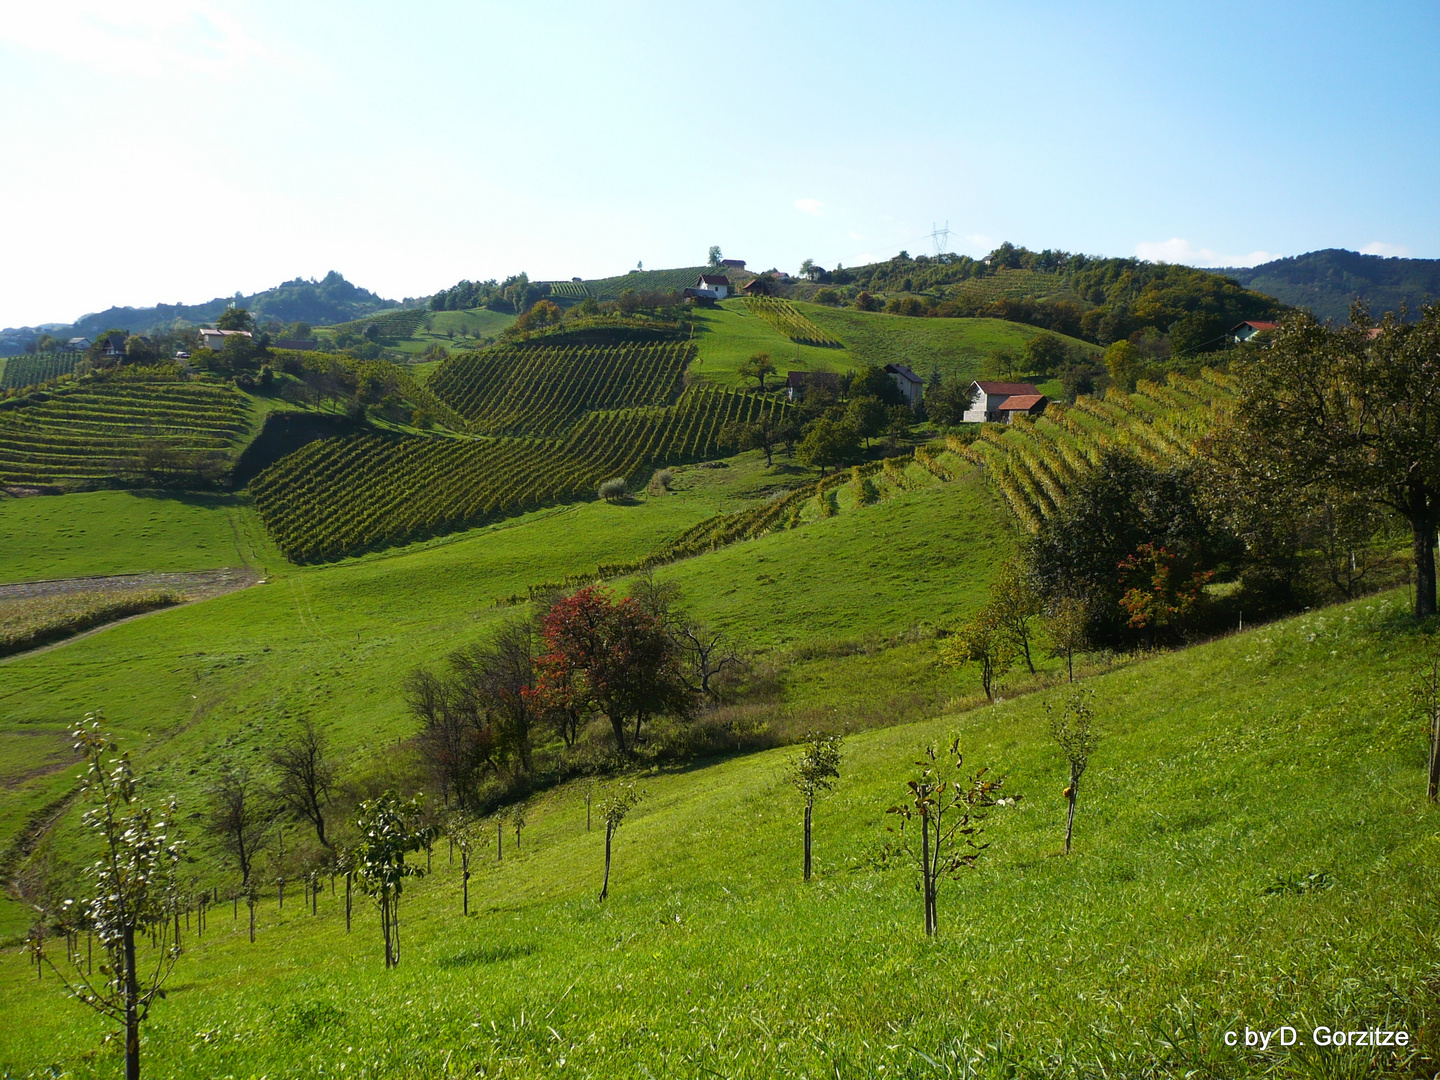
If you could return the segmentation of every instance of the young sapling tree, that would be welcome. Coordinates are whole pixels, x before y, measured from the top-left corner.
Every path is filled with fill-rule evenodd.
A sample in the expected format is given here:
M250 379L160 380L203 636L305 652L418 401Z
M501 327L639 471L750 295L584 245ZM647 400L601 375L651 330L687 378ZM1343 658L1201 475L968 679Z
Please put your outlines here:
M1068 695L1057 711L1049 701L1045 704L1051 736L1059 747L1069 768L1069 783L1064 792L1068 805L1065 839L1065 854L1070 854L1074 821L1080 781L1100 740L1100 735L1094 725L1094 712L1090 703L1094 692L1078 689Z
M515 843L516 851L520 850L521 844L521 832L527 823L526 812L526 804L522 802L516 804L512 809L509 816L515 835Z
M1073 660L1076 652L1083 652L1090 647L1089 634L1090 608L1084 597L1062 596L1049 605L1045 619L1045 629L1051 645L1051 655L1065 658L1069 682L1074 682Z
M941 642L939 649L941 661L947 666L956 667L973 664L978 667L985 696L992 701L998 681L1013 666L1018 654L1012 634L1002 627L995 611L987 607Z
M898 818L898 827L891 827L898 840L886 850L886 858L903 858L920 870L916 890L923 893L926 936L938 934L938 884L944 877L956 878L964 868L972 867L989 844L979 842L990 809L999 804L1004 778L989 779L988 769L983 767L967 778L962 772L963 759L956 738L944 753L938 756L933 746L926 747L924 759L915 763L921 768L920 776L907 782L908 800L886 810ZM1006 802L1018 801L1017 795Z
M615 833L623 823L628 813L643 797L643 792L638 791L633 780L615 785L601 802L599 807L605 826L605 861L604 878L598 900L603 903L607 899L612 857L612 841Z
M175 802L169 801L158 810L138 805L138 785L127 753L116 756L118 747L101 730L101 717L91 713L74 732L76 747L87 760L86 772L81 778L81 793L94 804L84 815L83 825L100 839L101 856L87 871L94 893L89 900L65 902L66 912L97 936L105 955L98 980L80 964L78 954L72 953L70 974L52 968L75 998L125 1027L125 1080L140 1080L140 1029L179 956L179 946L169 938L179 898L177 876L183 848L177 834ZM151 935L156 957L142 960L136 938Z
M843 744L843 736L836 734L824 736L812 731L803 743L800 753L791 758L787 770L788 777L804 799L803 840L803 880L809 881L812 873L812 831L813 807L817 794L831 790L839 776L839 765Z
M1421 720L1426 725L1429 741L1429 750L1427 780L1427 801L1434 803L1440 793L1440 652L1435 652L1420 672L1412 688L1412 699Z
M422 824L422 808L419 796L404 803L391 791L378 798L362 802L358 810L357 824L361 839L354 853L355 875L361 890L374 899L380 911L387 969L397 966L400 960L399 905L406 877L422 877L425 870L407 863L407 856L422 849L429 839L430 827Z

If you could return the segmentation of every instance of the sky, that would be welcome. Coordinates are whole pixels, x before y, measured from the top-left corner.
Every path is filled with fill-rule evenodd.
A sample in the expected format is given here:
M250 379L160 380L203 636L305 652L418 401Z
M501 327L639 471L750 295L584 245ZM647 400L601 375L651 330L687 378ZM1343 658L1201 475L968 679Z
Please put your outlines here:
M202 301L334 271L387 297L426 296L463 278L600 276L703 262L710 244L756 268L849 265L935 249L934 230L948 227L947 249L978 256L1001 242L1202 265L1246 265L1326 247L1440 258L1440 6L1432 3L792 3L766 6L657 3L389 3L274 0L49 0L9 6L0 30L0 327L67 321L110 306Z

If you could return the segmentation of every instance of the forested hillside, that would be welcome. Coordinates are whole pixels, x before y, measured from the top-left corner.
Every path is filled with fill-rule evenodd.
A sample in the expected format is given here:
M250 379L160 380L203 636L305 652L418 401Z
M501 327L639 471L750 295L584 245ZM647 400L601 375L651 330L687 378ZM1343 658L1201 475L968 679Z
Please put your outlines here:
M1246 287L1272 296L1292 307L1309 309L1322 318L1342 322L1348 320L1350 305L1357 300L1367 301L1374 316L1407 307L1411 318L1417 318L1423 305L1440 299L1440 260L1386 257L1339 249L1327 249L1265 263L1254 267L1222 270Z

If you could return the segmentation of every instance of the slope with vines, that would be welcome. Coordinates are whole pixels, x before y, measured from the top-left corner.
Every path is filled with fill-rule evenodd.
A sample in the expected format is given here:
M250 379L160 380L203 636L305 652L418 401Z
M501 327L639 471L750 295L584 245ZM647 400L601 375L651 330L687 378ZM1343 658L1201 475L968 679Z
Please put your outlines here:
M1198 380L1171 374L1166 385L1142 380L1132 394L1111 389L1104 398L1080 397L1072 407L1053 403L1039 418L1017 417L1010 426L985 425L978 440L968 444L952 439L952 450L986 468L1016 517L1032 532L1062 503L1071 485L1093 467L1105 449L1121 448L1156 464L1166 465L1194 458L1204 437L1212 430L1217 413L1233 398L1228 377L1207 369Z
M747 297L744 302L748 310L771 325L784 336L797 343L820 347L841 348L841 343L818 326L787 300L770 297Z
M648 343L499 346L447 360L431 378L427 387L469 422L473 431L484 434L557 435L577 423L588 411L647 405L664 405L673 401L696 349L684 341Z

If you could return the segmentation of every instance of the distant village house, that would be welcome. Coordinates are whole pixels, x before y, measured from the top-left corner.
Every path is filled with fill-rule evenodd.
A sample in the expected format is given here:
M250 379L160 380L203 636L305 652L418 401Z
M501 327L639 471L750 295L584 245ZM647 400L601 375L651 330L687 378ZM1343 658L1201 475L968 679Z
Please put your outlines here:
M886 364L884 370L892 378L900 392L905 404L913 410L918 409L923 401L924 383L908 366L901 364Z
M731 285L728 277L721 275L701 274L692 290L686 290L686 295L693 294L700 298L714 300L725 299L731 290Z
M1237 343L1244 343L1261 334L1276 330L1278 323L1271 321L1245 321L1232 328L1229 333L1233 340Z
M200 329L199 334L202 347L218 351L223 349L226 339L237 335L249 339L253 336L247 331L241 331L210 329Z
M727 268L739 270L744 270L746 264L745 260L737 259L722 259L720 265Z
M92 343L88 337L78 336L69 339L65 344L63 348L67 351L78 352L83 352L89 349Z
M1048 400L1034 384L979 381L972 383L971 405L963 415L964 422L1010 422L1014 414L1040 415L1048 404Z
M123 358L126 353L126 335L121 333L113 333L105 337L100 352L100 357L107 359L116 359Z

